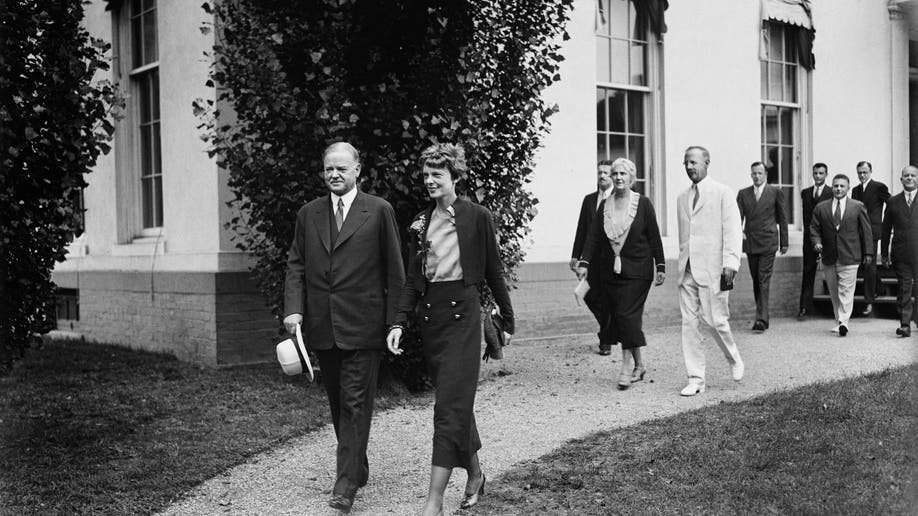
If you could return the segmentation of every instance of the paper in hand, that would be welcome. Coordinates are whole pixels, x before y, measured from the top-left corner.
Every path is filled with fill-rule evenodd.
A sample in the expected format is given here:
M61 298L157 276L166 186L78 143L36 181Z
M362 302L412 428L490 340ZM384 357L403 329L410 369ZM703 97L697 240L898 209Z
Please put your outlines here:
M579 307L583 302L585 295L589 292L590 286L585 276L584 278L580 280L574 290L574 295Z

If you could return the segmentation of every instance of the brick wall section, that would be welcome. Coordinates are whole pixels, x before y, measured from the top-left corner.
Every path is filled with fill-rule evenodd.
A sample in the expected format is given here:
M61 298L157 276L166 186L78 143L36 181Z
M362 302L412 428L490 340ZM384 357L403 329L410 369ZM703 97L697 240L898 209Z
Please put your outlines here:
M73 323L72 328L90 340L122 345L133 348L172 354L182 360L207 366L216 366L273 360L277 324L245 272L207 273L203 272L104 272L55 273L53 280L60 286L79 289L80 303L80 321Z

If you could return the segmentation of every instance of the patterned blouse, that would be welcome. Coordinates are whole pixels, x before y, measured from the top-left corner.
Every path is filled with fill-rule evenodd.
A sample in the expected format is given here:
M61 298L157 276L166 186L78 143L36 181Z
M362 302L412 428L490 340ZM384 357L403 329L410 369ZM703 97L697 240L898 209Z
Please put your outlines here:
M437 208L433 210L427 231L427 240L429 244L425 267L425 275L429 281L434 282L452 281L463 279L463 273L460 261L460 251L455 221L455 212L452 205L444 211Z

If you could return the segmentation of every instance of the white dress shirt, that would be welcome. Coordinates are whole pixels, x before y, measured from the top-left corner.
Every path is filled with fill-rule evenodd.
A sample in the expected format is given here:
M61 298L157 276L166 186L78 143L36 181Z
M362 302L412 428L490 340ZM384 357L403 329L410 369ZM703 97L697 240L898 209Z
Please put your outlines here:
M338 206L338 201L340 198L343 202L343 216L342 220L346 220L350 208L357 194L357 189L356 186L342 196L339 196L334 193L331 193L332 209L332 213L336 213Z

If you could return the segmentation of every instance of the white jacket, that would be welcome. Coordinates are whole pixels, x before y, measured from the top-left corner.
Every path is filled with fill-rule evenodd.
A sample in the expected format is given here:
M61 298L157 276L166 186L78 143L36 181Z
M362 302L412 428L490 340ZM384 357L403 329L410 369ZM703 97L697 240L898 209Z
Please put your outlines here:
M682 283L687 262L691 259L691 268L694 279L699 285L719 290L721 273L724 268L739 271L742 245L742 232L741 221L735 193L729 187L707 177L698 183L700 197L694 209L691 208L695 190L691 187L679 195L677 202L679 241L678 282Z

